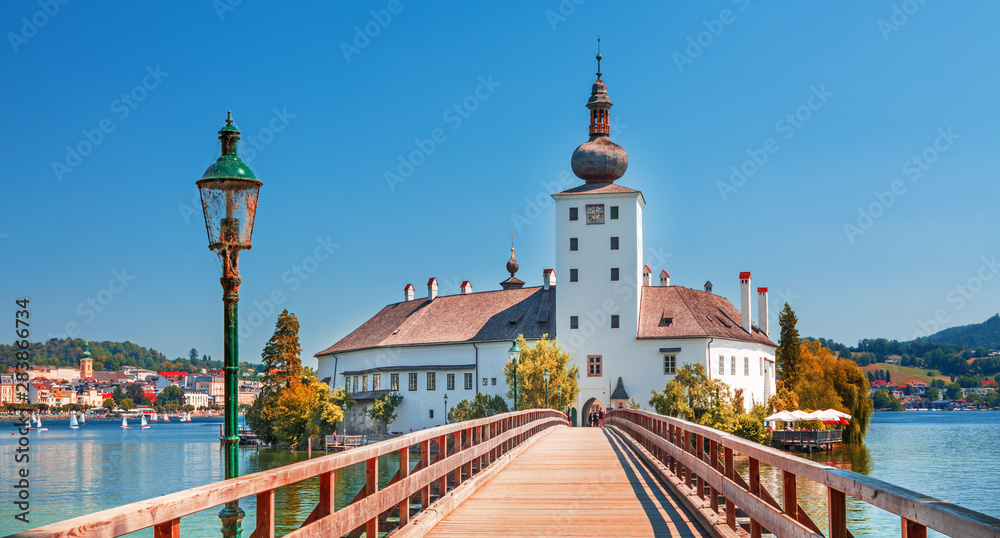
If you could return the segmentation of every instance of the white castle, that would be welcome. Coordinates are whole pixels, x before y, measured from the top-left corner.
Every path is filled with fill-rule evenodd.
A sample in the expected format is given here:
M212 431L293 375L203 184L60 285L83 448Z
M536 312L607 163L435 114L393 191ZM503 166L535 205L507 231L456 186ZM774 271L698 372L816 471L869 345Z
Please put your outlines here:
M652 390L660 391L684 364L703 364L710 378L722 380L735 390L742 389L746 407L765 402L775 391L775 345L768 335L767 288L758 288L758 327L752 324L750 272L739 273L741 291L739 311L725 298L712 294L710 282L703 291L672 285L665 269L654 286L651 269L643 262L643 193L615 183L626 171L629 159L625 150L610 140L610 100L601 73L598 53L598 72L589 101L590 139L575 150L570 164L584 184L553 195L556 209L556 268L542 270L542 286L528 287L514 276L519 267L512 250L506 269L511 274L496 290L473 293L471 283L463 281L458 295L438 296L437 279L428 280L426 298L415 299L413 284L404 286L404 301L385 306L380 312L335 344L317 354L319 377L332 387L345 387L359 402L348 418L348 431L361 431L372 427L361 418L376 397L394 390L405 396L390 430L408 431L444 424L445 408L481 393L507 396L508 389L503 372L513 340L522 334L529 344L546 334L567 351L579 369L580 398L570 403L580 425L594 409L626 406L631 397L646 406ZM554 391L549 397L553 407L559 408Z

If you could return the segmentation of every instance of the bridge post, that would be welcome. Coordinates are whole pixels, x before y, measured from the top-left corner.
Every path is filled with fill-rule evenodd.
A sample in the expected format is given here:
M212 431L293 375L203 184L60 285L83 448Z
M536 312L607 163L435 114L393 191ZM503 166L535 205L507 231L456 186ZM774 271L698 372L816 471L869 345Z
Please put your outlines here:
M846 494L831 487L828 487L829 536L831 538L848 538L846 522Z
M436 438L439 446L438 457L436 461L442 461L448 456L447 441L447 435L443 435ZM438 486L438 499L442 499L447 492L447 472L441 475Z
M724 465L726 478L735 483L735 475L734 456L733 449L729 447L724 447ZM725 504L726 520L728 526L735 531L737 527L734 501L727 495Z
M696 447L695 454L700 461L704 461L704 439L703 435L699 434L696 437L697 446ZM700 499L704 499L705 495L704 489L705 483L704 478L700 473L697 477L697 494Z
M926 527L915 522L902 518L902 538L927 538L927 531Z
M714 470L718 470L718 463L719 459L718 452L718 442L715 440L710 440L710 467ZM719 491L714 488L715 487L709 486L710 500L710 507L713 512L717 514L719 513Z
M375 495L378 487L378 457L374 456L366 461L366 484L365 489L366 493L366 497ZM378 527L379 513L375 512L366 524L366 536L371 537L378 537Z
M796 483L796 474L783 470L782 475L783 483L782 487L783 507L783 511L794 520L798 520L798 509Z
M409 475L410 468L409 459L409 446L405 446L399 450L399 480L402 481ZM398 506L399 514L398 518L400 527L407 525L409 518L411 495L408 494L403 501L400 502Z
M759 460L751 457L749 460L749 481L750 491L755 497L761 498L760 473L760 469ZM761 538L762 531L760 523L755 519L751 518L750 525L751 538Z
M428 467L430 463L430 439L420 442L420 468L424 469ZM430 503L430 484L421 488L421 510L426 509Z

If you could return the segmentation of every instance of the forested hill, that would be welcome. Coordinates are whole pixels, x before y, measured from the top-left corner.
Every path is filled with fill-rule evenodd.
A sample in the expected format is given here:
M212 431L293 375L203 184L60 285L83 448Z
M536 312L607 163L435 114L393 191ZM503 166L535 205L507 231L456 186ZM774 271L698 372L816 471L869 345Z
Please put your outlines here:
M948 328L926 337L922 339L929 342L958 345L964 345L970 348L984 347L989 348L1000 348L1000 314L997 314L982 323Z
M121 367L130 365L155 371L181 371L196 372L203 368L208 369L222 368L222 362L193 357L168 360L165 355L151 348L143 347L128 341L122 342L89 342L89 350L94 361L94 370L99 371L115 371ZM83 339L68 339L51 339L43 343L31 343L29 362L34 365L46 365L79 367L79 360L84 350L85 343ZM0 345L0 364L11 367L16 361L15 351L21 350L11 345Z

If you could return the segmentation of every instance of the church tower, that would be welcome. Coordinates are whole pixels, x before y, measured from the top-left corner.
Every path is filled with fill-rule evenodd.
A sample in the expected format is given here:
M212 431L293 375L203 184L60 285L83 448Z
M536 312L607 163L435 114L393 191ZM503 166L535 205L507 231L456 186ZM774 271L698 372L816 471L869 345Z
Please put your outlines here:
M556 300L558 342L580 368L580 411L584 417L593 405L610 406L611 383L630 367L638 329L639 304L642 281L642 209L645 203L641 192L616 184L628 167L628 155L622 147L611 141L610 112L612 105L599 67L602 56L597 53L598 71L587 106L589 113L589 139L573 152L571 162L573 172L584 184L553 195L556 207L556 271L561 280Z
M80 377L85 379L93 377L93 360L89 351L89 340L85 344L85 349L80 358Z

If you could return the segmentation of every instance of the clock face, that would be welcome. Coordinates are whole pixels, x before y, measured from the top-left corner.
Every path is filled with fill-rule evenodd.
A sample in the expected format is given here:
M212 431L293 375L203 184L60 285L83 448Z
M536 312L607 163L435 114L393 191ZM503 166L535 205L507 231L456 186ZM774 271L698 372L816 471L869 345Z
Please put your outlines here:
M591 205L586 205L586 212L587 224L604 224L604 204L593 204Z

